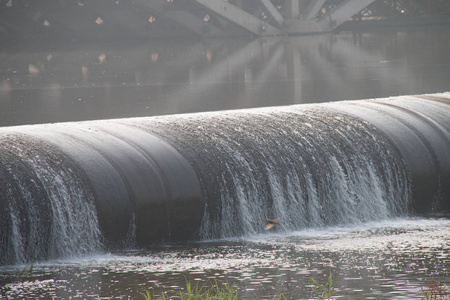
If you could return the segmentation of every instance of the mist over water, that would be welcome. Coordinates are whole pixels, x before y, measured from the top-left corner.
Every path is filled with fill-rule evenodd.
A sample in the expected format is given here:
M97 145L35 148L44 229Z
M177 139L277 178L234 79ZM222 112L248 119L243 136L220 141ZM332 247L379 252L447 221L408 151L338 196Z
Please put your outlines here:
M10 51L3 49L0 64L0 126L69 121L90 120L209 111L343 100L363 99L416 94L444 92L448 90L449 74L448 50L450 46L450 32L448 28L433 27L414 31L305 36L284 38L277 37L256 39L238 38L195 40L157 40L146 43L133 44L129 42L111 46L74 44L70 46L59 46L21 47Z

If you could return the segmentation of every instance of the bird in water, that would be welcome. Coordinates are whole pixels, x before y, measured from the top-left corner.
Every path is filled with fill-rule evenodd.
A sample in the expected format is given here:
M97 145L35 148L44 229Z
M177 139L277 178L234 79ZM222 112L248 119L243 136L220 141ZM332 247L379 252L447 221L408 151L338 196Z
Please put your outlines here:
M274 227L274 226L278 224L279 220L277 217L276 219L268 220L267 219L267 223L265 227L265 230L268 230Z

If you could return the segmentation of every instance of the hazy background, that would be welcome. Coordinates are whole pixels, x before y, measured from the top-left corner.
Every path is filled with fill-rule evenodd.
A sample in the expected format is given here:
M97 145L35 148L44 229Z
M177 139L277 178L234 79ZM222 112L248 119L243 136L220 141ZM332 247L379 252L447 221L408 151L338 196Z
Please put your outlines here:
M40 50L30 45L21 47L14 51L0 51L0 126L54 122L117 118L195 112L342 100L441 92L450 90L450 27L433 27L416 29L409 31L328 34L294 37L191 39L159 40L121 44L77 44L69 49L61 45L42 46Z

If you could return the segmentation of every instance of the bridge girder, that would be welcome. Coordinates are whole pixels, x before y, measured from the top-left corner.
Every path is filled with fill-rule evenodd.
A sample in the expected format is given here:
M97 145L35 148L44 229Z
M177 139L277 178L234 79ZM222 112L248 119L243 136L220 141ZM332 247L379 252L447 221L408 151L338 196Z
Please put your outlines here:
M71 1L49 0L24 0L18 1L10 0L0 1L0 37L32 39L64 40L81 39L89 40L106 39L165 37L184 36L191 34L202 37L236 36L249 34L257 36L316 33L327 32L339 29L342 24L350 19L359 20L389 19L398 21L400 16L413 18L419 16L432 19L436 16L447 16L450 12L449 0L408 1L404 0L136 0L132 1L120 0L98 0L94 1L84 0Z
M254 35L262 36L271 35L299 34L306 33L329 32L336 29L340 25L376 0L347 0L335 1L339 4L332 10L327 10L326 14L322 14L321 18L316 18L328 0L255 0L250 3L254 8L252 13L248 11L248 0L246 6L243 5L243 1L219 0L191 0L191 3L195 3L210 13L227 22L231 23L244 30Z

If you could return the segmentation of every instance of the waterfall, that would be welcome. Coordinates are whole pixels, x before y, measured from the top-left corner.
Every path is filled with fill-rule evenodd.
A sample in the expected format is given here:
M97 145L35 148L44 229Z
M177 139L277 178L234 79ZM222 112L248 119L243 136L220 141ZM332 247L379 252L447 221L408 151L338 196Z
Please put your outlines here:
M1 139L2 154L0 160L1 169L0 174L2 181L0 188L2 204L0 208L1 215L0 264L25 263L36 260L77 256L101 250L101 236L92 194L84 187L81 175L76 173L69 161L53 149L47 148L43 151L34 149L39 147L39 142L27 136L2 134ZM26 144L26 147L18 147Z
M450 211L450 145L449 102L447 94L431 96L354 101L153 117L11 127L0 129L0 264L22 263L34 260L83 255L100 251L190 240L242 237L263 233L266 220L279 217L280 223L274 232L288 232L307 228L360 223L410 215Z
M170 117L155 118L151 126L146 128L171 143L193 166L201 182L206 206L199 235L203 239L243 236L261 233L267 219L280 218L279 230L286 231L298 230L303 228L329 225L348 224L379 220L397 216L404 216L410 212L411 188L404 160L389 140L370 124L352 116L313 106L296 106L292 107L255 109L250 111L238 111L180 116L175 119Z

